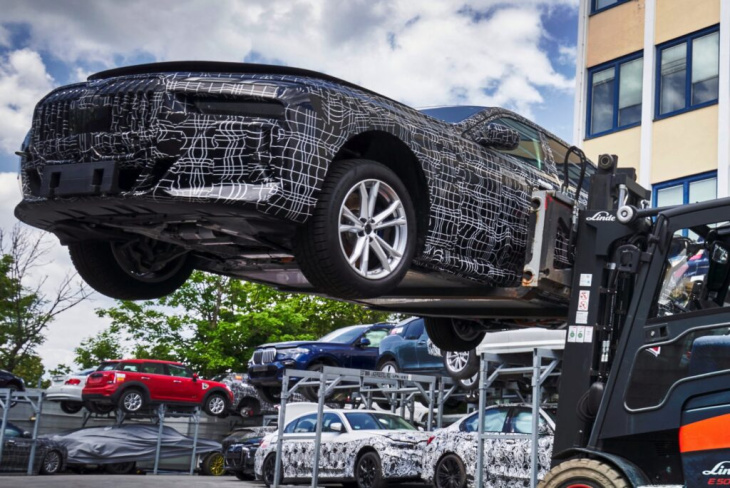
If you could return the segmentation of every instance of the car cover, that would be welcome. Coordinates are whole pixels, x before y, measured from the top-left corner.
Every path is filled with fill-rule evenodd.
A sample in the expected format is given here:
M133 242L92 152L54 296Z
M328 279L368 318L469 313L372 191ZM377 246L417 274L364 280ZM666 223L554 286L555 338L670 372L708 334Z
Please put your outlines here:
M92 427L51 436L51 439L65 446L68 451L68 464L104 464L137 461L154 461L155 457L159 427L152 425L126 425L118 427L109 426L105 427ZM162 431L161 458L167 458L190 455L192 451L193 439L180 433L171 427L165 426ZM220 451L222 447L220 443L212 440L198 438L196 453L202 454L214 451Z

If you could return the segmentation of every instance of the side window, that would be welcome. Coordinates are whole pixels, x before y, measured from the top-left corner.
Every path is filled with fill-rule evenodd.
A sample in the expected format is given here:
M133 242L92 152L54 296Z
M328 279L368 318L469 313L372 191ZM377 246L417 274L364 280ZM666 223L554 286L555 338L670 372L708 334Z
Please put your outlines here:
M513 413L506 431L510 433L523 434L532 434L532 422L533 416L531 410L526 408L516 408ZM540 425L545 425L545 419L541 416L539 420Z
M150 374L165 375L164 365L160 363L144 363L140 365L139 372Z
M409 324L406 334L405 339L410 340L416 340L420 338L424 331L424 323L422 319L417 319Z
M564 177L564 165L565 155L567 154L568 148L560 142L546 135L546 139L550 148L560 181L562 182ZM581 166L581 160L574 152L569 156L568 173L568 178L573 187L577 187L580 176ZM584 180L582 186L582 190L590 191L590 176L595 173L595 168L589 164L586 168Z
M167 369L170 376L175 376L179 377L192 378L192 372L187 368L182 366L171 364L167 364Z
M343 423L339 416L333 413L325 413L323 417L322 432L336 432L330 427L334 423Z
M368 331L364 336L370 340L370 344L367 348L378 348L382 340L389 335L389 330L381 329L374 330Z
M300 418L297 423L293 430L293 433L315 433L316 429L317 414L311 414Z
M4 432L4 437L7 438L16 438L21 437L22 433L21 431L13 426L6 426L6 428Z
M489 122L502 125L515 130L520 134L520 145L514 150L509 151L503 150L498 151L512 156L543 171L544 161L544 157L540 135L536 129L510 118L503 117Z
M508 408L493 408L485 410L484 425L484 431L487 432L496 433L503 432L505 420L507 419ZM461 430L468 432L476 432L478 429L478 412L467 419L462 425Z
M123 363L119 369L120 371L129 372L137 372L139 369L140 364L138 363Z

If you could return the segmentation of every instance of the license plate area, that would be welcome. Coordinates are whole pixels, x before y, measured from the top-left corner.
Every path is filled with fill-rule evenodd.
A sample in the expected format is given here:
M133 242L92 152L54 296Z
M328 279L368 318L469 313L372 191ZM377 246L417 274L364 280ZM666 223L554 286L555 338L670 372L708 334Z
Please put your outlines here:
M43 168L41 176L40 196L47 198L69 196L113 194L119 192L117 163L113 161L98 161L100 162L54 165L48 165Z
M269 369L268 365L254 365L250 367L251 370L255 372L265 372Z

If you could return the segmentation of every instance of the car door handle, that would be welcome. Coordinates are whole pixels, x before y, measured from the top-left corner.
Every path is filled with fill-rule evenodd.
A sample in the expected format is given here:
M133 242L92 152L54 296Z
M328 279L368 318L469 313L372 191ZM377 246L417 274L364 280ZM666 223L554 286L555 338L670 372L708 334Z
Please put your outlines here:
M148 380L151 378L144 376L142 376L141 379L144 380Z
M173 380L173 383L182 383L182 381L178 380Z
M422 341L418 341L417 344L419 345L423 345L427 343L428 342L424 340Z

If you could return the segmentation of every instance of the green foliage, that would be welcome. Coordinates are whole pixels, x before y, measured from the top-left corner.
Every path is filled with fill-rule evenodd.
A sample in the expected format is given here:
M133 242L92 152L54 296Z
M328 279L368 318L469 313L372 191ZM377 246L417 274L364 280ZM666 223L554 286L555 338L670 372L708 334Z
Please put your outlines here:
M295 340L314 340L337 328L354 324L381 322L400 318L387 313L368 310L358 305L307 295L284 293L267 286L195 271L190 279L176 292L159 300L142 302L118 301L114 307L97 310L99 317L111 319L111 327L94 338L87 338L76 351L76 362L84 366L92 366L105 359L127 355L131 357L165 359L183 361L207 377L229 370L245 370L254 348L262 343Z
M44 375L44 367L40 357L36 355L26 355L14 366L13 373L23 379L28 387L32 388L37 387L39 379Z

